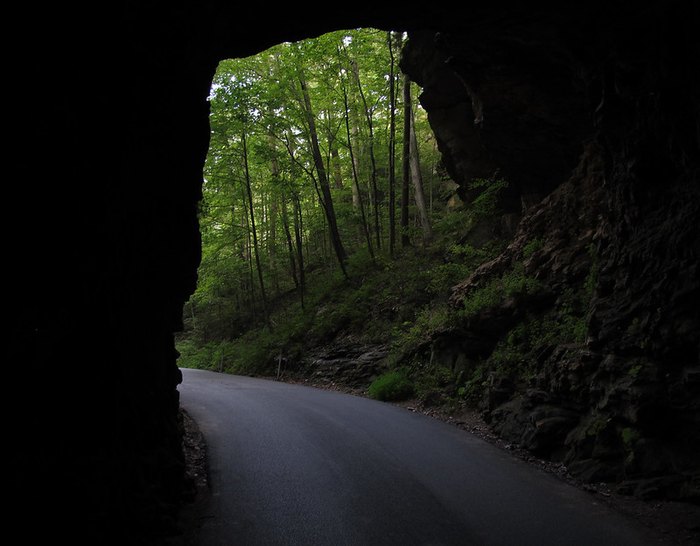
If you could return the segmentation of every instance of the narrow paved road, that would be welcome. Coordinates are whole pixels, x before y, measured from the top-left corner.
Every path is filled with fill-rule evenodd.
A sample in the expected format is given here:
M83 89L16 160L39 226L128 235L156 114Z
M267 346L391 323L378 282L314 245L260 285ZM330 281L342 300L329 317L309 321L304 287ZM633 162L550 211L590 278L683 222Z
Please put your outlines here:
M394 406L367 399L297 385L184 369L184 380L180 388L182 405L199 425L208 445L212 494L205 508L200 546L268 546L279 545L322 546L429 545L638 546L650 543L633 526L595 502L593 497L567 485L458 428Z

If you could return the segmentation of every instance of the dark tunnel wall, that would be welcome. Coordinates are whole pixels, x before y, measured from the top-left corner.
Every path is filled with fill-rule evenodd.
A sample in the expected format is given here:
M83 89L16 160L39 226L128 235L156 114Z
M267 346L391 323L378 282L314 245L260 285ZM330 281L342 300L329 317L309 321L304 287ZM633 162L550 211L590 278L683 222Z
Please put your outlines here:
M62 5L19 7L14 19L20 38L7 48L16 51L10 67L12 96L6 104L10 119L6 164L12 166L5 185L6 283L10 321L3 349L7 383L15 393L7 433L13 447L7 454L14 523L21 529L91 544L137 544L149 534L167 530L178 506L183 468L178 425L178 371L172 333L180 329L182 305L195 288L200 249L197 210L209 133L207 96L217 62L225 57L251 54L277 42L337 28L341 21L359 25L365 18L341 14L313 20L295 8L280 6L263 21L258 13L227 2L118 2L102 4L98 11ZM381 23L381 13L371 17Z
M463 40L458 70L468 81L475 58L481 71L513 48L509 40L545 30L549 49L533 49L537 67L567 67L551 78L532 79L527 63L508 72L510 88L525 81L538 97L562 99L551 108L518 118L521 136L535 120L539 139L517 148L506 137L512 101L498 101L498 87L483 92L497 107L499 124L490 125L487 109L481 139L489 162L522 173L520 196L545 196L574 170L586 139L596 139L606 171L603 195L595 194L606 214L600 225L610 230L607 269L602 277L607 293L595 311L596 350L602 353L619 341L618 312L672 298L679 306L644 331L659 346L657 361L678 363L666 373L695 378L698 361L698 315L691 303L698 297L698 87L689 68L697 58L696 43L684 43L697 9L688 1L663 9L664 32L655 24L659 10L640 11L623 3L589 4L580 13L564 8L551 12L494 3L457 14L436 4L407 15L375 4L353 5L353 11L315 17L292 6L277 7L262 17L230 3L211 0L197 3L133 2L104 4L98 13L64 6L20 8L13 18L20 36L5 48L11 52L8 68L6 175L4 187L7 338L3 348L6 377L6 428L13 522L27 530L88 541L106 534L119 544L139 543L146 532L161 532L176 512L182 468L177 417L179 376L172 335L180 326L182 305L195 287L199 247L196 212L208 139L208 87L218 59L250 54L278 42L345 27L369 25L385 28L438 29ZM470 149L459 129L433 126L444 137L442 149L458 181ZM662 33L654 42L686 56L653 55L654 70L640 70L649 51L625 51L649 31ZM689 426L697 425L698 386L680 381L680 391ZM673 74L683 89L658 101L647 99L666 75ZM561 128L554 167L546 159L551 150L546 134L549 121ZM473 29L492 37L487 51L468 49ZM650 302L636 296L650 287L650 275L664 277ZM430 77L429 61L419 61L410 70L417 81ZM644 246L666 228L674 245ZM681 335L668 355L662 348ZM45 524L23 527L38 518Z

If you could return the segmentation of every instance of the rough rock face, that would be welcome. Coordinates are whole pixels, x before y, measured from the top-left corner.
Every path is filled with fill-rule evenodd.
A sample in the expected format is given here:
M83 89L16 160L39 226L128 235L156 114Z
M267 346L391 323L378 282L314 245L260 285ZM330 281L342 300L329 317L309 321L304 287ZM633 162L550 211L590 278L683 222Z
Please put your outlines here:
M362 391L370 383L381 373L381 363L388 353L388 348L383 345L367 345L358 343L351 339L335 340L331 345L306 356L301 375L305 378L310 378L313 382L321 384L338 384Z
M8 472L12 510L7 519L18 531L81 544L142 544L173 531L174 520L183 492L183 460L177 386L181 379L172 334L180 329L183 304L195 288L200 249L197 212L209 136L207 95L217 63L223 58L250 55L282 41L302 38L347 26L406 24L388 8L373 6L371 12L357 4L355 14L337 13L311 18L295 5L278 5L261 19L257 6L214 0L176 4L159 0L106 3L97 12L78 5L16 5L13 14L16 41L5 46L12 53L5 70L11 96L6 101L4 220L5 309L9 322L3 356L6 384L17 395L7 405Z
M423 89L420 102L426 109L449 172L468 196L470 180L499 173L508 179L511 190L505 209L519 211L523 202L526 206L535 203L568 177L582 150L582 139L591 132L585 91L578 73L582 68L557 41L560 37L550 18L536 12L504 18L495 33L492 24L475 25L466 32L455 33L422 31L412 34L402 54L401 66ZM570 24L567 14L561 14L564 20L558 24Z
M699 500L700 390L698 382L700 347L700 278L698 267L700 248L699 124L700 90L692 66L699 66L698 42L690 24L698 14L689 4L677 3L633 12L607 10L576 13L576 21L561 13L558 31L550 25L555 12L492 24L476 22L467 33L412 33L401 66L425 88L422 99L453 176L468 188L470 179L496 168L512 181L523 205L523 218L509 249L454 289L453 300L457 306L487 282L521 263L525 274L539 282L535 298L506 301L468 320L466 336L501 323L492 336L504 338L532 305L539 305L538 313L560 308L567 293L585 294L585 340L540 347L535 370L526 382L492 370L484 407L498 432L540 454L564 460L571 471L586 479L619 481L627 492ZM536 240L537 249L525 252L527 243ZM534 197L549 194L538 203Z
M13 446L6 469L10 475L14 514L9 519L24 533L50 533L53 539L85 544L134 544L171 530L180 496L183 469L176 385L181 381L172 334L180 327L183 303L195 287L199 250L197 215L201 171L208 138L207 79L216 62L182 63L188 44L162 38L163 27L174 33L179 15L161 13L156 24L145 8L142 14L108 10L96 21L66 6L17 17L32 24L20 31L38 57L18 59L12 75L18 89L11 111L17 117L9 155L15 170L6 189L7 203L21 212L14 218L7 258L12 265L8 312L11 322L3 360L9 371L8 385L21 394L10 411L7 436Z

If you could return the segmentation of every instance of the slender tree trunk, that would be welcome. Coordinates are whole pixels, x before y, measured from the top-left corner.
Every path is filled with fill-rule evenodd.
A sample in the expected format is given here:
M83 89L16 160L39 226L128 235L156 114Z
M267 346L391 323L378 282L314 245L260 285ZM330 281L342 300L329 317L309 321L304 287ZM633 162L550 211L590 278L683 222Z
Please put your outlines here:
M407 75L403 76L403 108L404 106L403 119L404 124L403 131L402 177L401 219L401 241L402 247L410 246L410 240L408 235L409 217L409 211L408 207L409 201L410 167L411 117L411 95L410 86L411 82Z
M352 166L355 176L359 178L360 168L360 158L358 146L354 144L354 152L352 160ZM358 183L352 185L352 196L353 206L356 210L359 208L361 199L361 190ZM356 144L360 143L359 126L356 114L353 114L352 135L351 141Z
M290 264L290 270L293 282L296 288L300 287L297 272L296 259L295 252L290 229L288 215L286 200L283 195L283 201L281 209L282 222L288 249Z
M245 179L253 241L253 246L254 254L258 275L262 301L264 318L269 330L272 331L272 327L270 318L269 309L264 283L259 251L256 229L250 176L248 162L247 139L245 129L242 133L242 141Z
M276 140L272 134L268 134L268 142L272 153L271 164L271 174L273 183L273 187L269 196L269 227L268 250L270 269L273 275L275 290L279 293L279 281L276 264L277 260L277 227L278 205L277 185L279 180L280 172L279 162L276 153Z
M189 303L190 310L192 322L193 324L193 328L196 328L196 321L195 306L194 299L192 298Z
M327 216L324 216L324 229L319 232L317 236L320 241L320 245L322 252L322 260L324 263L328 263L332 266L333 261L329 260L328 258L327 239L328 235L327 222Z
M333 187L339 190L343 188L343 181L340 158L338 149L337 136L337 131L333 131L334 118L331 114L330 110L327 111L326 128L329 155L329 166L328 171L332 173Z
M395 94L396 90L395 61L393 47L393 42L394 32L387 32L387 39L390 58L389 106L390 114L389 137L389 248L390 256L394 257L395 247L395 162L396 132L396 99Z
M302 229L300 232L304 242L304 248L306 259L306 263L311 263L311 242L312 234ZM304 217L302 204L300 198L298 202L299 206L299 218L300 226ZM306 205L307 213L306 217L310 217L310 213L308 211L308 204Z
M411 106L410 133L410 160L411 172L414 189L414 197L417 207L423 232L423 239L426 243L430 241L433 235L431 223L425 199L419 155L418 144L415 129L415 121Z
M338 150L334 142L332 142L331 153L331 161L333 169L334 185L336 189L343 189L343 180L342 176L340 159Z
M353 60L351 63L353 73L359 92L361 98L369 132L369 150L371 171L370 172L371 194L372 198L371 201L374 218L375 241L378 249L381 247L381 239L379 217L379 204L377 180L377 169L374 148L373 114L368 106L361 82L358 64Z
M250 222L250 216L247 204L243 205L244 217L244 224L246 236L245 247L243 250L244 254L243 256L248 266L248 275L247 284L244 288L244 293L249 295L248 304L248 310L252 317L256 315L256 306L254 274L253 259L251 250L252 246L252 232ZM242 188L243 194L243 202L246 203L247 199L245 188Z
M278 203L277 196L272 193L268 197L268 223L269 227L268 232L267 246L271 264L274 264L276 256L277 230Z
M295 246L292 239L287 208L287 202L286 195L283 194L281 207L283 228L285 233L288 249L292 279L300 297L300 302L303 310L304 306L304 300L303 287L299 278L304 274L300 271L297 275L297 259L302 259L301 252L299 249L295 250ZM294 210L295 237L297 235L296 230L296 207ZM297 245L300 244L299 238L297 238Z
M300 296L302 308L304 308L304 304L305 288L306 284L305 279L305 273L303 251L303 228L301 206L298 194L293 196L294 214L294 225L298 264L299 270Z
M299 80L302 92L312 148L312 154L319 181L323 198L323 206L328 224L330 238L339 264L345 277L347 277L347 273L345 265L347 259L347 255L342 243L339 232L329 183L318 141L318 135L316 128L315 120L306 82L302 71L300 69L299 74Z
M352 166L359 182L361 176L361 170L363 153L360 126L360 120L359 115L355 107L351 109L349 105L349 101L351 94L346 87L343 94L348 95L348 106L346 106L346 115L350 117L352 133L352 143L354 154L353 153ZM361 197L361 190L359 184L352 184L353 207L358 210ZM347 52L342 47L339 51L339 55L343 55L347 56ZM357 101L353 96L353 107ZM345 81L343 80L342 86L346 86Z
M345 123L348 142L348 148L351 160L354 186L353 187L357 193L358 207L360 211L363 231L371 258L374 262L375 259L368 225L366 218L362 196L359 187L359 181L356 166L355 156L352 143L349 116L349 105L347 89L343 80L341 80L341 86L343 94L345 113Z

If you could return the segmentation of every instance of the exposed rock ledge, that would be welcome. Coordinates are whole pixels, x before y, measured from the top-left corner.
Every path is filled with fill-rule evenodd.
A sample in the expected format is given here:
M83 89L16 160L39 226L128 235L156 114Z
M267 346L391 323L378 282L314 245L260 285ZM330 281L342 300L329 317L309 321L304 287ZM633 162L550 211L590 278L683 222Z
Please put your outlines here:
M700 65L696 36L689 23L696 12L685 2L630 12L559 13L559 31L549 25L554 12L531 13L498 21L475 22L469 33L411 33L401 67L424 88L421 99L437 137L447 167L468 202L471 178L498 174L512 181L510 194L502 201L506 210L524 215L508 249L454 289L455 306L519 263L525 275L537 281L538 290L527 298L514 298L484 310L455 331L454 346L468 352L469 339L490 339L490 346L469 358L485 357L528 313L557 319L567 294L587 294L582 314L584 339L540 347L529 378L491 368L482 405L495 430L507 439L543 456L564 462L572 473L588 481L612 481L631 494L700 501L700 205L699 162L700 90L690 67ZM537 249L525 252L526 245L537 239Z

